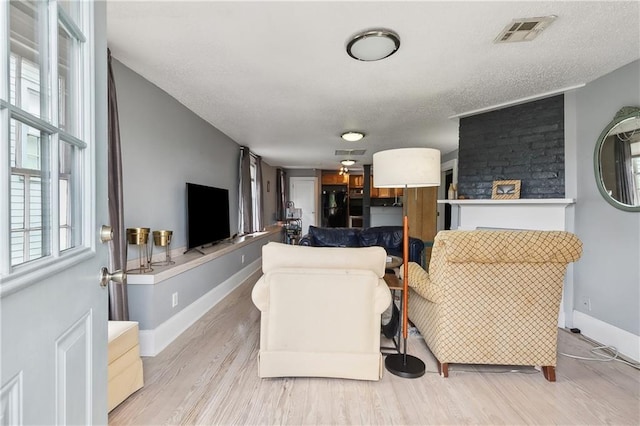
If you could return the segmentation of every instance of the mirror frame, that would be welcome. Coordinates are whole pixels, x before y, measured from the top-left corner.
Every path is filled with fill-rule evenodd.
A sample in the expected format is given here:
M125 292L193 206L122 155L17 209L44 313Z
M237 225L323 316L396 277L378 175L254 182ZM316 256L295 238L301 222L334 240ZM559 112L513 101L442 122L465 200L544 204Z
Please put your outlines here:
M594 173L597 187L600 193L605 200L614 207L629 212L640 212L640 205L634 206L623 204L608 194L604 186L601 168L600 155L605 141L611 130L621 122L630 118L635 118L640 117L640 107L625 106L618 111L614 118L605 128L600 135L597 141L594 154Z

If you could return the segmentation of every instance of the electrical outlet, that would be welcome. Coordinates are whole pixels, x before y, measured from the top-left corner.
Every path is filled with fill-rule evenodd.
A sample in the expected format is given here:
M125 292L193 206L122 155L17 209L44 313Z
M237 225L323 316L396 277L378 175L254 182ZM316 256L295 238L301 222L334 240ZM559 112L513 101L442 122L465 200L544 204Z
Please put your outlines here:
M591 311L592 309L591 301L589 297L583 296L581 300L583 306L587 311Z
M177 306L178 304L178 292L176 292L172 294L172 308Z
M241 262L243 265L245 261L245 257L243 253L241 256Z

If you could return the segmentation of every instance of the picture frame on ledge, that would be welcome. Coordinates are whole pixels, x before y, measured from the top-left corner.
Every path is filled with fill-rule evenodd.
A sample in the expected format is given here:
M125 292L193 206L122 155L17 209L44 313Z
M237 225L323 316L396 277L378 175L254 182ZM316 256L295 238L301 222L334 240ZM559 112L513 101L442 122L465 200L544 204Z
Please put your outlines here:
M497 180L493 182L492 191L492 195L491 199L497 200L514 199L520 199L521 184L521 180Z

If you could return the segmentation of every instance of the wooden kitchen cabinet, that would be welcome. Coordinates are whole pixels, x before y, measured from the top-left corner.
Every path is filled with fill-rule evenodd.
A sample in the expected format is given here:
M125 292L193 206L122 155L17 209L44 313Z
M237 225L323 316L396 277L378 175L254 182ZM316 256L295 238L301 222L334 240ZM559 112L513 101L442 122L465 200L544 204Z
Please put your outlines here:
M438 187L425 187L423 188L411 188L407 189L406 205L409 224L409 236L418 238L425 242L433 242L437 231L437 197ZM424 266L428 265L432 248L428 247L426 249L425 262Z
M379 188L375 188L373 185L373 176L370 181L370 198L378 198L379 190Z
M364 176L362 175L350 175L349 178L349 187L352 188L363 188L364 180Z
M390 198L394 197L393 192L394 189L392 188L379 188L378 191L378 198Z
M349 180L349 175L345 174L341 175L337 173L327 173L323 172L321 180L322 184L328 185L343 184L348 184Z
M396 197L401 198L403 194L403 188L375 188L371 183L371 198L394 198Z

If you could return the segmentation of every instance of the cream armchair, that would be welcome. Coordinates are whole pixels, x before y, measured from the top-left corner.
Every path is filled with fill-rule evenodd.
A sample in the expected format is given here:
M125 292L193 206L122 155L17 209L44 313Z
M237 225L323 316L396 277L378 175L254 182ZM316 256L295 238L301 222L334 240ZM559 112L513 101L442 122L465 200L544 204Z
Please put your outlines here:
M555 381L557 341L557 324L565 273L568 263L576 261L582 254L582 242L572 233L549 231L441 231L435 238L428 273L415 263L409 263L409 317L425 339L426 344L437 359L439 370L444 377L448 377L448 365L452 363L477 364L526 365L541 366L546 380Z
M381 314L391 303L390 292L383 279L387 254L382 247L341 248L296 246L270 242L262 248L262 276L252 290L252 300L261 313L260 346L258 361L260 377L332 377L378 381L382 374L382 356L380 350L380 328Z

